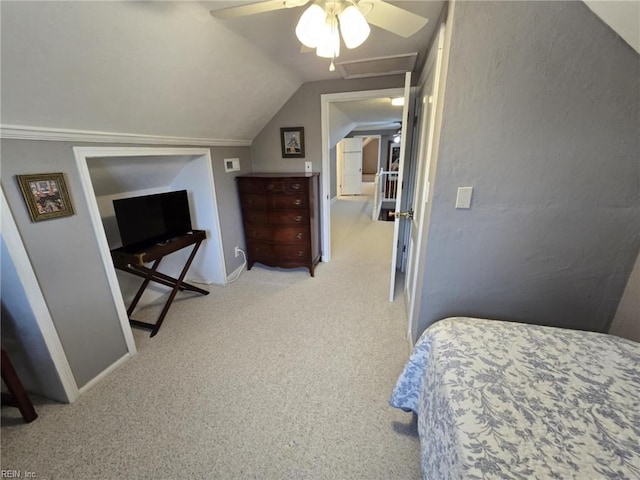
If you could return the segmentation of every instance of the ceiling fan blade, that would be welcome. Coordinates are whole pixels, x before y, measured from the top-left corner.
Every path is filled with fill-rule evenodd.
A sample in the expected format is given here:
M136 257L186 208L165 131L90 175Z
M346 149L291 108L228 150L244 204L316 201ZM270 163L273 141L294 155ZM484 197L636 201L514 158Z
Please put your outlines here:
M382 0L362 0L358 5L363 11L368 22L402 37L407 38L416 33L427 24L428 19L409 11L388 3Z
M221 19L252 15L287 8L297 7L308 3L308 0L269 0L265 1L252 3L235 7L224 8L217 10L211 10L210 13L213 17Z

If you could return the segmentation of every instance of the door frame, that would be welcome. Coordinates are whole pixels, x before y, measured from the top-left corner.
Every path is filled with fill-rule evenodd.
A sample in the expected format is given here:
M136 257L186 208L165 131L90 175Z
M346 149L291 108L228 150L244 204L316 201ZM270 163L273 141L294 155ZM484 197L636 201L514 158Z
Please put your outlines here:
M322 164L321 209L322 262L329 262L331 258L331 192L330 188L331 184L330 153L329 139L330 129L330 104L335 103L357 100L363 100L392 97L404 95L404 87L398 87L396 88L362 91L346 92L321 95L321 130Z
M2 219L2 226L1 233L10 257L15 267L17 275L25 292L25 296L41 334L44 343L51 358L52 363L59 377L66 398L53 398L59 401L73 402L78 399L80 393L65 352L36 276L32 265L5 196L4 190L0 188L0 203Z
M445 45L447 30L446 25L443 21L439 26L436 38L430 50L419 82L417 99L423 98L425 85L432 71L434 76L433 85L429 101L431 105L429 113L428 131L425 131L425 125L420 122L420 130L418 134L418 141L426 141L424 163L419 163L419 169L423 170L422 174L423 185L416 185L417 194L413 201L422 203L417 221L419 226L412 254L411 278L406 278L404 296L407 315L407 338L412 346L415 340L413 333L420 311L421 292L422 284L418 281L424 270L425 257L423 249L428 228L426 223L428 216L426 212L430 208L429 199L433 188L431 175L432 165L436 158L439 139L437 135L438 110L443 103L444 91L444 80L446 68ZM415 155L420 156L419 147ZM417 175L418 180L421 175L420 170ZM419 162L421 158L415 158ZM409 292L410 287L413 291Z

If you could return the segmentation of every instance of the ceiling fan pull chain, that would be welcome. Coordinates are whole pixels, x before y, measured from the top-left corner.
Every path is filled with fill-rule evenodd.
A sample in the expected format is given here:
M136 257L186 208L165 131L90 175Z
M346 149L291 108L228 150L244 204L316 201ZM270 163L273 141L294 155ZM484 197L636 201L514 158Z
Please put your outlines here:
M329 69L329 71L333 72L334 70L335 72L334 58L332 58L331 63Z

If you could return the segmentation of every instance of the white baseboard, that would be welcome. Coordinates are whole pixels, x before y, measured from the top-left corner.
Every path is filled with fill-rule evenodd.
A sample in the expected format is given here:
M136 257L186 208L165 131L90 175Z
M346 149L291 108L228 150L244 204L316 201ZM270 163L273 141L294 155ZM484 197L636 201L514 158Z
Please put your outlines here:
M96 385L104 378L112 372L114 371L131 358L131 353L126 353L126 354L104 370L86 384L78 389L80 394L82 394Z
M228 283L233 279L237 278L240 274L243 269L244 269L246 265L247 264L243 263L232 272L231 274L227 275L227 283Z

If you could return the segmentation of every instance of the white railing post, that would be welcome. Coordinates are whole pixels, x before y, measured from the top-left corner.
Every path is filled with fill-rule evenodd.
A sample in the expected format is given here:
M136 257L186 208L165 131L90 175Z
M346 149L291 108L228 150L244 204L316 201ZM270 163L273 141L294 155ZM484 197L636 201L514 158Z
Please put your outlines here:
M380 168L380 172L376 173L375 179L374 202L372 220L378 220L384 201L395 201L397 194L397 184L399 179L397 171L385 171Z
M372 220L375 221L379 218L380 206L378 201L379 197L379 188L380 174L376 172L374 183L374 196L373 203Z

